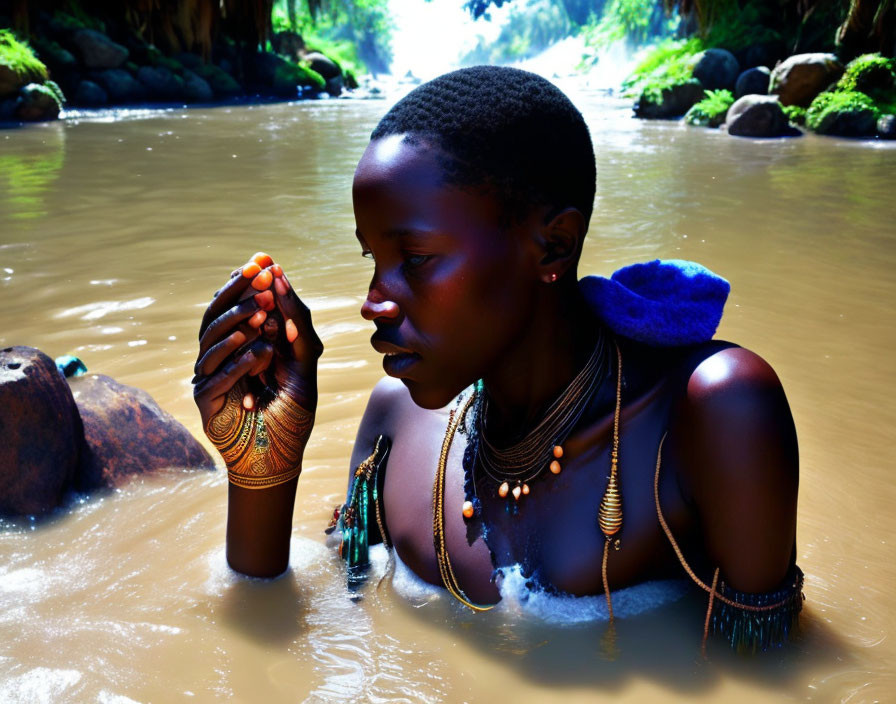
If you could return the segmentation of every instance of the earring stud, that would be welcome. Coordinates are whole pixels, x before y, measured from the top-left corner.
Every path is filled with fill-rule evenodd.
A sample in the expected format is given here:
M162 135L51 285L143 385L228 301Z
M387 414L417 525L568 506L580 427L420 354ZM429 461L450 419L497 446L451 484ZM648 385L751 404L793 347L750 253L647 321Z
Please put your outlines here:
M556 273L552 273L550 277L550 281L553 282L555 282L556 281L558 277Z

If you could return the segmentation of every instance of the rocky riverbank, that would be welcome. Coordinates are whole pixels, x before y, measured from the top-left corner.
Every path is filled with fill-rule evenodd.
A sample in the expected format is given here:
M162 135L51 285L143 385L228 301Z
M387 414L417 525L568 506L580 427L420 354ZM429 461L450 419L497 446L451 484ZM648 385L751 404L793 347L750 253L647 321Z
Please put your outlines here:
M651 119L683 119L689 125L722 128L732 135L752 137L777 137L801 134L805 130L827 135L862 138L896 139L896 60L878 54L865 54L845 63L834 53L808 53L780 57L773 47L752 47L737 54L720 47L690 53L686 42L665 49L666 54L650 66L650 56L628 81L627 90L638 97L633 107L636 117Z
M309 46L294 32L284 32L271 36L272 51L260 51L221 36L205 55L184 51L165 53L125 27L96 20L84 20L58 11L39 13L27 42L8 29L0 29L0 123L55 120L63 106L85 108L146 104L186 104L219 102L250 98L267 99L291 99L341 94L344 89L358 88L354 75L340 66L338 62Z

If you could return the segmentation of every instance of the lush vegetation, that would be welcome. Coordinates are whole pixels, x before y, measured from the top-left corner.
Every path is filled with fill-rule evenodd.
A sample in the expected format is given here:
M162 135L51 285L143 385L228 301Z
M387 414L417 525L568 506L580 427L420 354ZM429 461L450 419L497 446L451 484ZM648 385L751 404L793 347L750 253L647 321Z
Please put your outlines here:
M690 108L685 116L685 120L689 125L717 127L725 121L727 111L734 102L733 94L728 90L705 90L705 98Z
M358 75L368 72L386 72L391 62L391 50L390 46L393 27L388 11L388 0L277 0L273 6L271 18L273 32L292 31L301 35L308 49L319 51L337 61L343 69Z
M832 90L821 93L813 100L805 115L805 125L815 131L826 133L847 116L854 123L871 124L883 115L896 114L896 60L883 57L879 54L869 54L858 57L848 64L842 77Z
M504 63L528 58L547 48L552 44L576 31L576 26L568 14L563 4L557 0L520 0L510 10L508 21L502 27L498 37L494 42L485 42L481 40L475 48L462 57L461 62L465 64L494 63Z

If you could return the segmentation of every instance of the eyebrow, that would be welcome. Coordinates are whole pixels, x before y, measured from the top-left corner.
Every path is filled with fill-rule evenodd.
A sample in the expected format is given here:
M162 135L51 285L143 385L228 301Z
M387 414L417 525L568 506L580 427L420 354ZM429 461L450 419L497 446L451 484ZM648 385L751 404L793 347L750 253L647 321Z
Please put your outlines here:
M388 239L396 239L405 236L417 237L422 236L434 236L440 233L434 230L425 230L410 228L391 228L383 233L384 237ZM364 237L356 227L355 234L358 239L364 239Z

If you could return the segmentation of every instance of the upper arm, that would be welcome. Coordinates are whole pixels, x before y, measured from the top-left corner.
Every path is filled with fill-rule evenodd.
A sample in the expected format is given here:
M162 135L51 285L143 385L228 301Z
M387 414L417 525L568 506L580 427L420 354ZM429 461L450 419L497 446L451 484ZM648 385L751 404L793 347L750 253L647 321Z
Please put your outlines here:
M693 369L674 429L680 450L682 479L696 509L707 556L733 588L747 592L766 592L777 588L788 570L794 551L798 482L798 451L793 419L780 381L770 366L756 354L736 346L712 354Z

